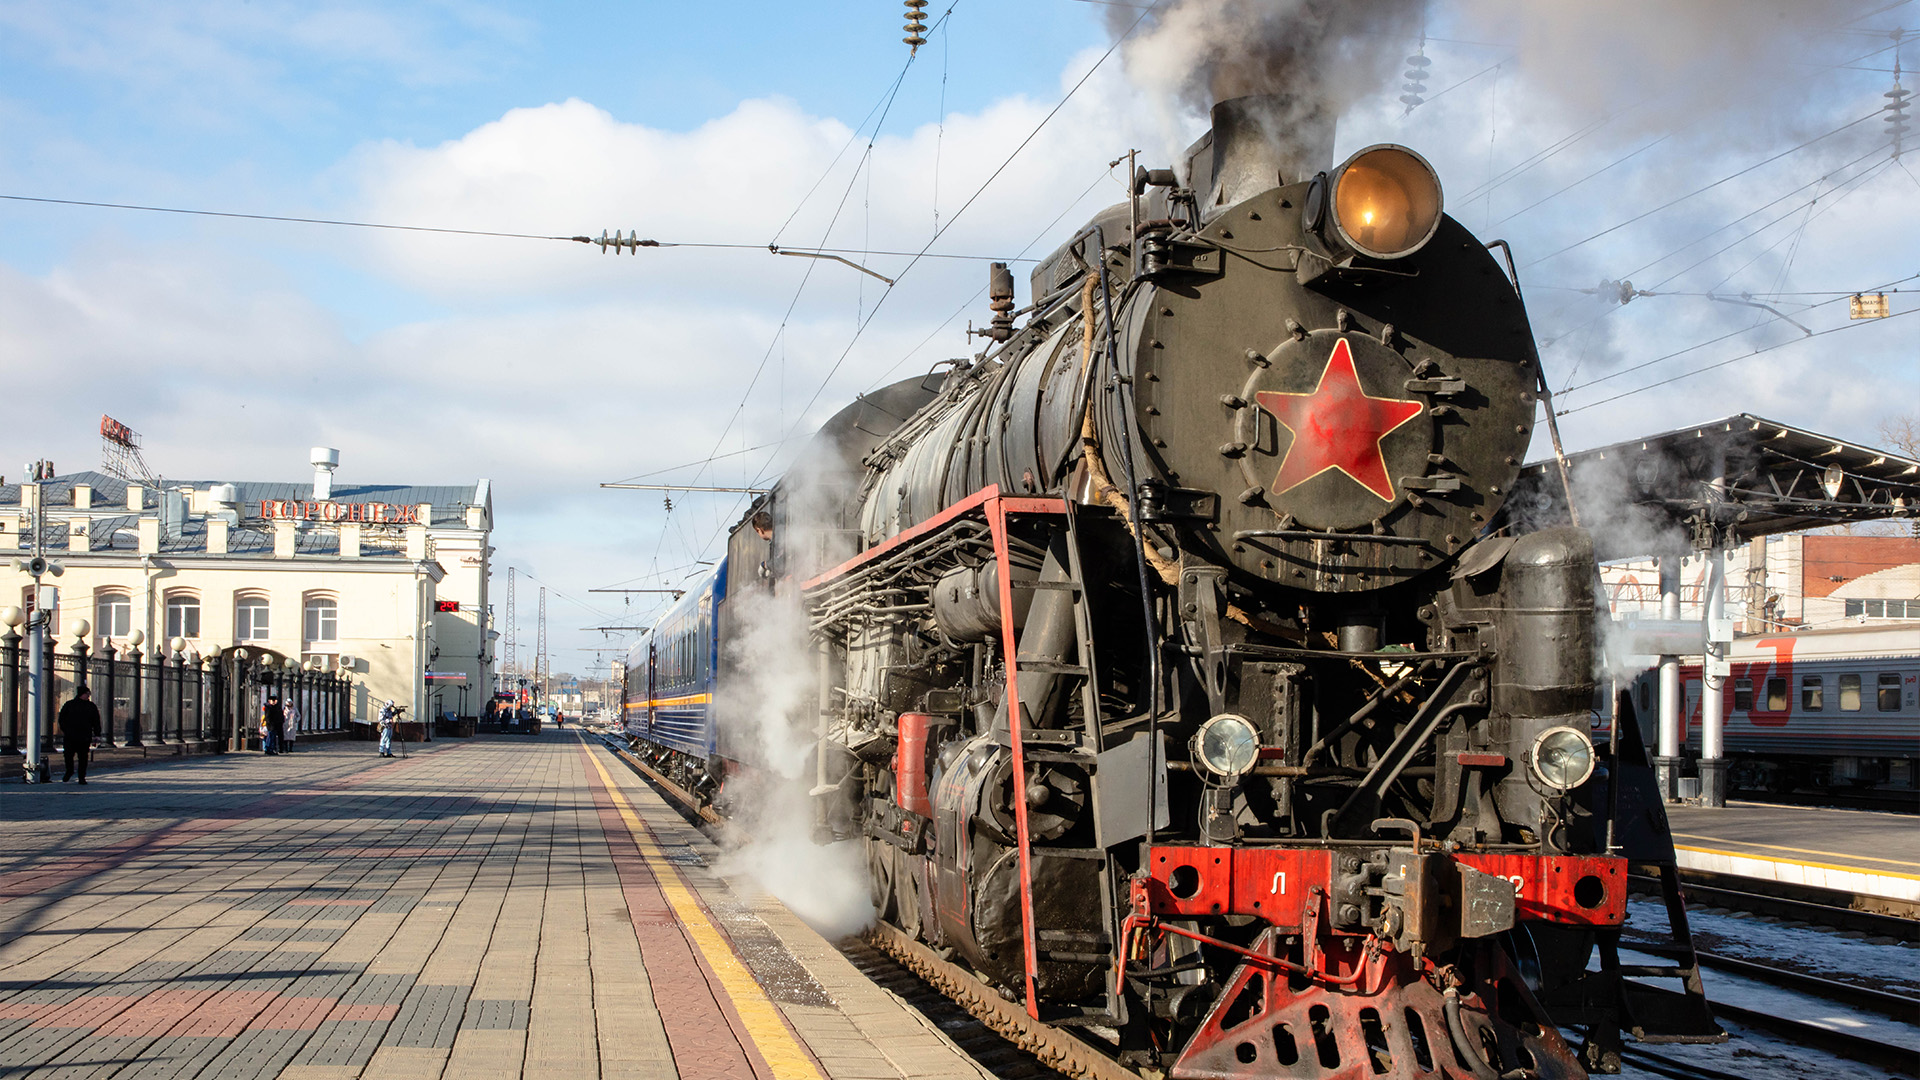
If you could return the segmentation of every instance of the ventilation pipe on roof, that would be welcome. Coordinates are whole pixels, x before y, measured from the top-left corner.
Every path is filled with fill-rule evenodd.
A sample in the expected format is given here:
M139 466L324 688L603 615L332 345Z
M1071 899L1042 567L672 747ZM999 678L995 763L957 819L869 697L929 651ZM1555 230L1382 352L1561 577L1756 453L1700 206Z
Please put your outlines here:
M331 499L333 472L339 465L339 452L336 448L314 447L310 450L310 462L315 467L313 498L317 501Z
M225 519L230 526L239 524L238 490L236 485L229 483L214 484L208 489L207 500L210 505L207 516L211 519Z

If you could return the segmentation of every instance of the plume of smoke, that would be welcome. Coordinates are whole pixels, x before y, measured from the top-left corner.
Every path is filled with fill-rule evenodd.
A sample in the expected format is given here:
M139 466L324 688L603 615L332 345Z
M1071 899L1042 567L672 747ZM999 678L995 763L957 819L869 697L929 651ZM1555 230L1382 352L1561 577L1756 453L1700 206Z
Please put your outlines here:
M1518 69L1531 88L1584 112L1610 114L1630 104L1677 89L1686 90L1682 113L1669 108L1648 109L1622 127L1671 129L1700 114L1764 114L1771 122L1797 114L1808 102L1784 64L1820 65L1873 48L1869 37L1835 33L1873 12L1868 0L1692 0L1686 4L1650 0L1454 0L1464 33L1516 44ZM1726 137L1725 125L1715 125L1711 137Z
M861 841L820 844L815 837L812 786L818 682L806 613L796 593L737 588L730 603L725 678L717 690L715 714L723 742L738 758L758 765L729 779L724 796L736 827L733 845L718 866L722 873L747 875L830 941L857 932L874 919ZM810 520L808 509L838 504L821 496L820 483L830 481L816 468L789 473L780 496L790 513L784 525L792 541L818 544L836 533L829 523ZM752 575L758 568L732 567L734 575Z
M1176 149L1192 129L1192 120L1218 101L1254 94L1275 94L1287 99L1292 116L1277 118L1282 131L1293 123L1331 122L1355 99L1386 86L1420 27L1421 3L1417 0L1176 0L1157 11L1122 51L1130 77L1156 103L1169 146ZM1131 24L1133 12L1117 8L1107 17L1118 31Z

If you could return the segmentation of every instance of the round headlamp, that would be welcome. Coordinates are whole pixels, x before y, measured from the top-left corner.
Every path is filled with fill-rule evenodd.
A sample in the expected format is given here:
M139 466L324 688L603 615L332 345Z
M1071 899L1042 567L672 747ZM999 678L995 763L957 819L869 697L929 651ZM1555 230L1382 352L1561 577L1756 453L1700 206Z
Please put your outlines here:
M1240 776L1255 764L1260 747L1259 733L1250 720L1236 714L1224 713L1213 717L1201 725L1191 741L1190 750L1194 761L1215 776L1230 781Z
M1357 152L1330 176L1332 223L1340 241L1358 253L1378 259L1396 259L1411 255L1424 246L1437 230L1443 207L1441 186L1433 167L1416 151L1394 144L1378 144Z
M1593 745L1588 735L1571 727L1561 726L1543 731L1535 740L1529 755L1530 766L1536 778L1549 787L1564 790L1576 789L1591 776L1595 767L1595 754Z

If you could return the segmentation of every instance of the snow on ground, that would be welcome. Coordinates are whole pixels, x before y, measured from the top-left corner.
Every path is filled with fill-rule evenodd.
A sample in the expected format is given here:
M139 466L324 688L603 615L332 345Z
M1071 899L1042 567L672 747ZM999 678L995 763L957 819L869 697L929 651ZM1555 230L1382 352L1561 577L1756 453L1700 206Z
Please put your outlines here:
M1920 995L1920 947L1886 938L1864 937L1858 934L1715 908L1691 909L1687 915L1697 948L1704 952L1783 967L1837 981L1905 994ZM1656 900L1636 897L1629 900L1628 933L1664 934L1668 926L1663 906Z
M1650 1046L1627 1041L1628 1055L1620 1074L1622 1080L1668 1080L1664 1075L1635 1063L1634 1056L1640 1053L1653 1054L1695 1067L1717 1070L1750 1080L1804 1080L1809 1077L1821 1080L1884 1080L1891 1075L1888 1071L1815 1049L1801 1047L1770 1033L1723 1020L1722 1025L1731 1037L1721 1044Z

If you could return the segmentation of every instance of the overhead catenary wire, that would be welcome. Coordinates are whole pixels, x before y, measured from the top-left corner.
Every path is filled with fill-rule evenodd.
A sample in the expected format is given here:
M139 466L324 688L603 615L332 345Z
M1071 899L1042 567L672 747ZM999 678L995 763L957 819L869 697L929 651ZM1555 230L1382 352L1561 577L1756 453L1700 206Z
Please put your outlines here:
M1802 337L1792 338L1733 357L1702 366L1684 373L1569 409L1561 410L1556 415L1564 416L1594 408L1630 397L1764 354L1817 337L1822 337L1868 325L1883 324L1893 319L1911 315L1920 308L1912 308L1867 322L1848 322Z
M1627 374L1657 365L1750 331L1753 327L1742 327L1718 336L1634 365L1620 369L1579 384L1563 388L1560 393L1563 398L1566 394L1599 384ZM1864 292L1897 291L1893 286L1920 278L1920 272L1894 281L1877 289L1860 290ZM1812 310L1857 294L1853 293L1836 294L1831 299L1818 304L1810 305L1805 310ZM1819 336L1832 332L1831 328L1807 336ZM1786 344L1806 340L1806 336L1781 343ZM1579 410L1564 410L1562 414Z
M1881 110L1877 108L1871 112L1734 172L1658 205L1531 261L1526 266L1531 267L1566 253L1731 181L1881 115Z
M1114 42L988 176L922 249L927 252L938 240L981 196L1120 47L1159 6L1162 0L1154 0ZM854 335L795 418L794 425L805 422L806 414L824 391L897 286L889 286L855 329ZM897 276L902 278L920 261L917 255Z

